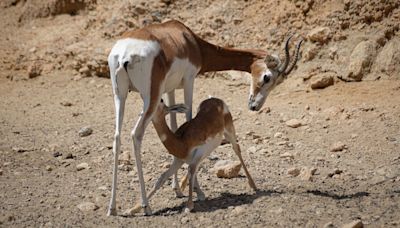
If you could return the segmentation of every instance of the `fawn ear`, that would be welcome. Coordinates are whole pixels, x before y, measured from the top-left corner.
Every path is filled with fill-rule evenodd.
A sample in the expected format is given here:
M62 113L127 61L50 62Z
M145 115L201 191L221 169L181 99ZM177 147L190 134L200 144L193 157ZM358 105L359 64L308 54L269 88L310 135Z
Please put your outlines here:
M167 108L168 112L179 113L185 113L189 111L188 105L187 107L185 104L175 104L177 105L173 105Z

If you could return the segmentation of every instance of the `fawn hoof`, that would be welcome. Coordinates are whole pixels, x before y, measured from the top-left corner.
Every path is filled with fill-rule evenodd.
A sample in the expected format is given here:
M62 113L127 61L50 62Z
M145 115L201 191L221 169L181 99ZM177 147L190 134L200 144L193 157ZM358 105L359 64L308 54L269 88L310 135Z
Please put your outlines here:
M197 197L198 201L204 201L206 198L204 193L202 192L197 192Z
M177 198L181 198L185 197L183 193L178 189L174 189L175 193Z
M110 208L107 213L107 216L116 216L117 214L117 212L115 208L111 209L113 208Z
M151 208L148 206L143 206L145 207L142 206L144 211L144 215L147 216L151 216L152 214Z
M142 207L140 204L136 204L135 206L131 208L124 211L123 215L126 216L132 216L141 211Z

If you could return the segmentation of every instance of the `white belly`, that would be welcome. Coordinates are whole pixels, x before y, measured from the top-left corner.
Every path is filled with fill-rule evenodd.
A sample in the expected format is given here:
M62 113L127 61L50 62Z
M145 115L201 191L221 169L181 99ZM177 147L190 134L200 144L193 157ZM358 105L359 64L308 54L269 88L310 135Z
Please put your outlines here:
M166 80L164 90L164 92L169 92L173 90L178 88L182 88L185 78L188 79L196 76L199 70L196 66L191 63L188 59L183 59L175 58L166 76Z

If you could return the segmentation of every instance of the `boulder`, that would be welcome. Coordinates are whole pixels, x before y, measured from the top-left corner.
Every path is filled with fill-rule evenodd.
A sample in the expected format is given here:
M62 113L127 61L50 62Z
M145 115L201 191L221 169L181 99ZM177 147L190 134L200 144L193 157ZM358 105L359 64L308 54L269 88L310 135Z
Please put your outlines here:
M312 89L321 89L325 88L334 84L334 75L331 73L326 73L322 74L312 77L311 81L311 85L310 83Z
M355 47L350 56L349 60L349 64L346 75L345 77L350 80L359 81L361 81L363 77L369 73L371 68L371 66L375 59L377 53L376 49L378 44L374 41L362 41Z
M398 77L394 79L400 79L400 38L395 37L386 44L379 53L376 58L376 60L374 64L373 65L373 73L377 75L382 75L382 74L388 77Z

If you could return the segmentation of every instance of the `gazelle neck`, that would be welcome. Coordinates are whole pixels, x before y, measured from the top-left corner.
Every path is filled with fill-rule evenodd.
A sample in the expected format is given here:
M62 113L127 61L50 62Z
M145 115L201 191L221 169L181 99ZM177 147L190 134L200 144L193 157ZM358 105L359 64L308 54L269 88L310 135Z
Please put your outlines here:
M165 117L157 116L157 112L152 121L156 131L164 146L165 146L169 153L181 159L182 159L186 158L187 154L187 145L175 134L171 131L167 124L165 120Z
M202 65L200 73L216 71L233 70L243 71L251 73L251 66L254 62L258 60L262 60L266 57L267 53L261 50L245 50L221 47L210 43L197 37L197 41L200 46L200 50L202 55Z

